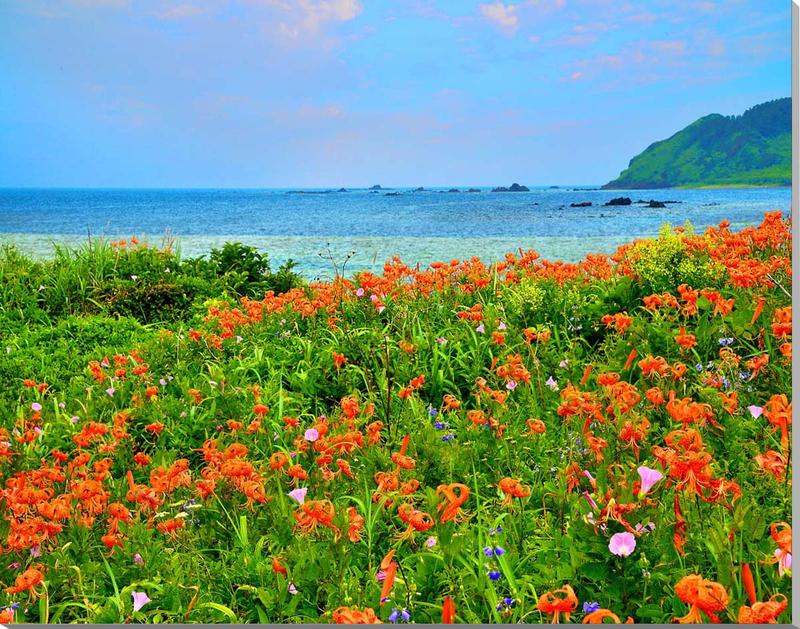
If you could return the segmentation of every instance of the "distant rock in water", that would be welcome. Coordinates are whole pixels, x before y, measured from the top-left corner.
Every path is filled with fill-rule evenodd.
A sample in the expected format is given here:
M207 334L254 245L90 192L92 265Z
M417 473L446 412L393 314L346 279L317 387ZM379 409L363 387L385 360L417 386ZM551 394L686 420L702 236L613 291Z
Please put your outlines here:
M381 190L383 189L381 185L376 184L371 187L370 190Z
M308 194L312 195L319 194L329 194L333 192L332 190L291 190L286 192L286 194Z
M336 192L346 192L349 191L345 188L341 188Z
M460 190L456 188L452 188L447 191L451 193L456 193L460 192Z
M418 187L414 189L414 192L420 192L425 191L424 187Z
M576 208L585 207L592 207L592 202L581 202L579 203L572 203L571 202L570 207Z
M481 192L481 190L476 188L470 188L466 191L469 193L477 193Z
M521 185L517 183L513 183L509 188L503 187L498 187L493 189L492 192L530 192L530 189L528 187Z
M640 199L636 201L637 204L648 205L652 207L663 207L668 204L675 204L682 203L682 201L667 200L663 201L659 201L651 199L649 200L644 200ZM652 206L653 203L660 203L665 205L657 206Z
M559 186L555 185L551 185L553 186L549 186L549 189L559 189Z
M383 195L385 196L401 196L401 193L399 192L388 192Z
M620 197L618 198L613 198L608 202L603 205L607 206L627 206L632 204L632 200L627 197Z
M648 205L647 207L652 208L665 208L666 206L664 202L659 201L651 200Z

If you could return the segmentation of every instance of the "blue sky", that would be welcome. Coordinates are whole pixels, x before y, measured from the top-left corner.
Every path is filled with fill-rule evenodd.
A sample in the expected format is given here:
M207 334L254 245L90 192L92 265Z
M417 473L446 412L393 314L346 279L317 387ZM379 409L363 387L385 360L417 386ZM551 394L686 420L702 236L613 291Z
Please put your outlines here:
M614 178L635 154L707 113L737 114L759 102L790 95L791 8L789 0L530 0L477 2L460 0L2 0L0 10L0 186L227 187L506 185L516 181L530 185L599 184Z

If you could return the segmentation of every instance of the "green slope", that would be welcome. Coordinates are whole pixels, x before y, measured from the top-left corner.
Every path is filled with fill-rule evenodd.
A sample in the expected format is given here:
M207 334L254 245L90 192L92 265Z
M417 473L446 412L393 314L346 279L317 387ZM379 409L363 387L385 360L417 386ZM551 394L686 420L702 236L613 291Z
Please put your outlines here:
M754 106L740 116L708 115L694 122L668 139L654 143L630 161L629 167L616 179L605 185L605 189L618 189L753 185L791 185L791 98L783 98Z

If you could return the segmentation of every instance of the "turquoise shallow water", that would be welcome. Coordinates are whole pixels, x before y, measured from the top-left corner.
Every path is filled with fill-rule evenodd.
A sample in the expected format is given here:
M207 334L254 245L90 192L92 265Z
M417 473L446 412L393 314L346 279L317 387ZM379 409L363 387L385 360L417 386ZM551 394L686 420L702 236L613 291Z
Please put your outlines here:
M790 211L791 189L749 189L609 191L569 188L539 188L527 193L464 192L395 190L343 192L260 190L0 190L0 241L11 241L32 254L46 256L52 251L52 243L79 244L90 235L114 238L137 236L159 245L166 235L177 243L183 256L201 255L227 241L240 241L267 251L275 265L293 257L306 277L331 276L334 270L327 251L340 267L350 254L345 272L362 269L381 270L384 261L397 254L408 263L428 264L433 261L478 256L488 261L500 259L505 252L533 248L546 258L575 261L592 252L610 252L623 242L656 234L662 223L680 224L689 219L699 230L728 218L736 228L759 222L767 210ZM601 205L617 195L637 199L681 201L658 210L641 205L610 207ZM592 207L572 208L569 203L592 202Z

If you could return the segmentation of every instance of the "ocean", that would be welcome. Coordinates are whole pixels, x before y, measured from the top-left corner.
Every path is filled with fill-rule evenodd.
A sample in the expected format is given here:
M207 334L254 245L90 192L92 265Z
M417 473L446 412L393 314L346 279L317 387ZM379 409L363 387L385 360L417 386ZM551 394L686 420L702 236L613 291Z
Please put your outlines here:
M791 188L727 189L685 189L609 191L586 186L532 188L530 192L492 192L490 187L467 193L468 187L426 189L334 190L258 189L0 189L0 242L13 242L24 251L41 257L52 253L53 243L78 245L90 236L116 239L136 236L154 246L172 239L183 257L202 255L228 241L252 245L268 253L273 269L290 258L298 262L297 270L310 279L332 277L335 267L347 273L363 269L381 272L384 262L395 255L411 265L477 256L488 262L501 259L506 252L534 249L546 259L576 261L588 253L611 253L621 244L632 239L656 235L664 222L679 226L688 220L700 231L727 218L735 229L760 222L766 211L790 212ZM622 196L637 200L677 201L662 208L650 208L645 205L604 206L610 199ZM591 207L569 207L574 203L592 202Z

